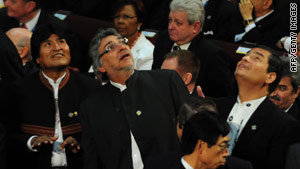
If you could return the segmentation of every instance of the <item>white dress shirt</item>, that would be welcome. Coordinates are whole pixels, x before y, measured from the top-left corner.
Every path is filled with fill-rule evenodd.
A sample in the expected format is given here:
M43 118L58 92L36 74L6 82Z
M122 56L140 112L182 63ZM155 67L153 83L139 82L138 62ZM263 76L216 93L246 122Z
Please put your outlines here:
M175 46L179 46L181 50L188 50L189 46L190 46L191 42L181 45L177 45L176 43L173 44L171 52L172 50L173 52L173 47Z
M266 98L266 96L257 99L241 103L239 97L238 97L236 102L233 107L227 119L227 121L229 124L231 128L229 135L230 139L229 143L230 145L228 149L230 154L231 154L236 142L237 142L240 135L243 129L250 118L255 111L258 107Z
M34 17L35 18L33 18L29 21L23 24L25 24L27 28L27 29L31 31L32 32L33 32L35 28L39 18L41 12L40 8L37 13ZM20 23L20 27L21 25L23 23Z
M193 169L184 159L182 156L181 161L181 162L185 169Z

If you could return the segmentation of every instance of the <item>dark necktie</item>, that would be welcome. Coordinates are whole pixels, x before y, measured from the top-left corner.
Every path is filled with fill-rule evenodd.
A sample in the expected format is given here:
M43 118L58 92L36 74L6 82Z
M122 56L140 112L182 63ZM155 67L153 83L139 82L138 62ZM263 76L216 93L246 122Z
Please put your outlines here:
M26 25L23 23L21 24L21 28L23 28L27 29Z
M173 51L180 50L181 50L179 46L176 45L173 47Z

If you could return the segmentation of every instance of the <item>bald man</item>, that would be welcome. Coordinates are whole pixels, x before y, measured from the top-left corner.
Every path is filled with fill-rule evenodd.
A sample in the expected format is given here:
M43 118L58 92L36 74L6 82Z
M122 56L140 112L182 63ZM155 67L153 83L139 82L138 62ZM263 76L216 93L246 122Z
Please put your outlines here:
M26 76L29 75L38 70L38 69L34 63L33 61L32 63L31 50L30 41L32 34L32 32L27 29L21 28L12 28L6 32L6 34L13 43L15 46L18 52L23 64Z

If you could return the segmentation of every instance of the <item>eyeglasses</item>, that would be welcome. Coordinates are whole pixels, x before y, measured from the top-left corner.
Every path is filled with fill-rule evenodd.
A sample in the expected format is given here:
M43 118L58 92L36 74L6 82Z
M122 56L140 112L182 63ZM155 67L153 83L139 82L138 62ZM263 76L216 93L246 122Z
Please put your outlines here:
M116 15L112 17L114 18L112 19L117 19L118 21L121 17L123 20L127 20L132 19L138 16L131 16L127 15L119 16L121 15Z
M105 49L103 53L99 55L99 59L100 58L107 53L115 49L117 49L115 48L119 45L127 45L128 41L128 39L126 38L119 38L118 41L118 43L114 42L111 42L106 49Z
M222 144L218 144L218 145L220 148L222 152L229 148L230 144L228 143L220 143Z

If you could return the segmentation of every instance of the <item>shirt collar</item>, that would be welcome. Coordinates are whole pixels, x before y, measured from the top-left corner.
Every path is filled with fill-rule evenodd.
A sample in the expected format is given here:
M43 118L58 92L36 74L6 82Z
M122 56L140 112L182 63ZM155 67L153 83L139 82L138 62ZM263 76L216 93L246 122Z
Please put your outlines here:
M54 81L54 80L49 77L42 71L43 76L47 79L52 86L57 85L59 85L64 77L66 76L66 72L64 73L62 77L61 77L56 80L56 84Z
M288 112L293 105L295 103L293 103L284 111L287 112Z
M110 80L110 83L114 86L121 90L122 93L125 89L127 89L127 86L125 85L123 85L119 83L114 82ZM134 70L132 73L133 76L134 72Z
M258 105L262 103L265 99L267 96L264 96L260 98L254 100L246 101L242 103L241 102L239 96L237 98L237 103L244 104Z
M172 50L174 46L179 46L181 50L188 50L189 46L190 46L191 42L181 45L177 45L176 43L173 44L172 48Z
M182 156L181 161L181 162L185 169L193 169L184 159Z
M41 11L40 9L39 9L36 15L29 21L25 23L28 30L29 30L33 32L36 25L38 21ZM21 22L20 25L22 24Z
M258 22L268 16L275 11L273 10L272 10L266 14L255 19L255 22Z

